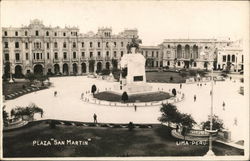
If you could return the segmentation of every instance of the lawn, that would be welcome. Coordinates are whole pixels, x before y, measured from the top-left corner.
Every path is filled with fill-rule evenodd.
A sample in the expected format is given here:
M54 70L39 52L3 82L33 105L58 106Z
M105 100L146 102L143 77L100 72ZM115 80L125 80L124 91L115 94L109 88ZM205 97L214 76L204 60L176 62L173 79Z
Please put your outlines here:
M159 101L164 100L170 98L170 94L165 92L153 92L155 93L141 94L133 95L129 96L129 100L126 102L131 103L138 101L141 102L146 102ZM106 91L102 92L101 92L94 95L94 97L100 100L104 100L114 102L122 102L121 97L121 95Z
M173 72L146 72L146 76L147 82L159 82L174 83L185 83L186 79L185 77L181 77L179 73ZM174 78L173 79L171 82L170 77Z
M3 82L3 95L7 95L15 93L21 90L23 90L23 86L30 87L31 83L29 82L17 82L13 83Z
M45 121L35 123L31 126L13 131L3 133L3 156L6 157L120 157L129 156L127 157L136 156L203 156L208 150L208 146L204 145L176 145L177 140L172 137L170 133L171 129L163 125L156 124L151 128L137 128L129 132L127 128L88 127L80 126L57 125L56 129L51 129ZM56 145L52 144L47 146L37 145L33 146L33 141L39 140L43 141L52 139L53 138L58 141L73 140L84 140L91 138L87 145ZM243 155L243 151L220 144L214 144L214 151L216 155Z

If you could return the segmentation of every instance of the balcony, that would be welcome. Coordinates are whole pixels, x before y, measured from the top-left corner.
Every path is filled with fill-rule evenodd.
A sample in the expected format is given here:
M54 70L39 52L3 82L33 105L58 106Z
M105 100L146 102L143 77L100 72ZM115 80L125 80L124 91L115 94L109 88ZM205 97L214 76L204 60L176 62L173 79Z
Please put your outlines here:
M93 56L88 59L90 60L96 60L96 57Z
M35 63L45 63L45 60L43 59L33 59L32 62Z
M63 58L62 61L65 62L69 62L70 61L69 58Z
M15 60L15 64L22 64L22 60Z
M110 56L106 56L105 59L106 61L110 61L111 59L111 57Z
M85 61L89 59L86 57L81 57L80 59L81 61Z
M78 62L79 59L77 58L72 58L71 61L74 62Z
M96 60L102 60L104 59L100 56L98 56L97 55Z
M53 63L59 63L60 61L60 59L56 58L54 58L53 61Z

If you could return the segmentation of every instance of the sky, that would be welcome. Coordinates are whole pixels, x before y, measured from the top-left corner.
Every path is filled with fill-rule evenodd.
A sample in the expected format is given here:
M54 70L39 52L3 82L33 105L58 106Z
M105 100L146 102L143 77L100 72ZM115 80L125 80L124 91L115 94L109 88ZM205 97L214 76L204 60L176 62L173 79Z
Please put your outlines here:
M239 38L243 38L249 35L249 1L190 1L138 1L97 1L63 0L59 1L55 0L51 1L41 0L26 0L22 1L12 0L7 1L3 0L1 4L1 27L21 27L21 25L28 25L32 19L39 19L43 21L44 25L58 26L62 27L69 26L78 26L81 33L85 33L89 31L97 32L98 27L112 27L113 33L117 34L127 28L138 28L139 36L142 40L143 45L156 45L161 43L164 39L209 38L214 38L229 37L232 39Z

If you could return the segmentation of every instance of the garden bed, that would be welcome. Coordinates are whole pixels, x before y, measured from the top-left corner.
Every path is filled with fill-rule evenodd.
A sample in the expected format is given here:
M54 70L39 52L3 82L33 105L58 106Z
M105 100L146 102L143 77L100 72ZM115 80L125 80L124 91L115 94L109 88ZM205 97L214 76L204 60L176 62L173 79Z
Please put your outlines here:
M127 103L144 102L162 101L163 100L169 99L171 97L169 93L163 92L153 92L155 93L142 94L138 94L129 96L128 101L125 102ZM106 91L102 92L99 93L95 94L94 93L94 98L101 100L103 100L113 102L122 102L121 97L121 95L112 92Z

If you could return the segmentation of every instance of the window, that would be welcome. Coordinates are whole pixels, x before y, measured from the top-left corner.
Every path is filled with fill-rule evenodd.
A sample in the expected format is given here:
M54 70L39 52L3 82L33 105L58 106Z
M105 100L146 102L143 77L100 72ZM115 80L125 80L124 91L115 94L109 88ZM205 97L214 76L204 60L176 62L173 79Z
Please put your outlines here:
M178 60L178 66L180 66L180 62Z
M109 43L107 41L106 43L106 47L109 47Z
M16 61L19 61L20 60L20 56L19 53L16 53L15 56Z
M44 58L43 57L43 54L41 52L40 54L40 59Z
M109 55L109 51L107 51L106 54L107 58Z
M229 54L227 57L227 61L230 62L231 60L231 56Z
M63 48L66 48L67 46L66 42L63 43Z
M206 47L205 45L205 49L208 49L207 45Z
M49 32L47 30L46 35L47 36L49 36Z
M8 48L8 42L4 42L4 47L7 48Z
M93 55L93 52L90 52L90 56L92 59Z
M152 51L152 57L154 57L154 51Z
M223 58L223 62L226 62L226 56L224 54Z
M82 44L82 49L84 46L84 42L80 43Z
M19 48L19 42L15 42L15 48Z
M47 49L51 48L50 47L50 44L47 42Z
M121 58L123 55L123 51L121 51Z
M170 48L170 45L168 45L168 48Z
M148 51L146 51L146 57L148 57Z
M8 34L6 30L4 33L4 36L8 36Z
M54 36L57 36L57 32L56 33L55 31Z
M36 53L36 59L40 59L40 54L38 53Z
M26 30L25 32L25 36L28 36L28 32Z
M116 42L114 42L114 46L116 47Z
M124 45L123 41L122 43L121 41L121 47L125 46Z
M92 42L90 42L90 48L92 48Z
M114 53L114 57L118 56L117 55L115 50Z
M85 52L82 52L81 56L82 54L82 57L85 57Z
M157 50L156 55L157 59L159 57L158 52Z
M76 48L76 42L73 42L73 48Z
M18 36L18 32L16 30L15 35L16 36Z
M235 62L235 55L232 55L232 62Z
M9 54L7 52L5 55L5 61L9 61Z
M54 58L57 59L58 59L58 53L56 51L54 54Z
M198 66L197 65L196 61L195 63L194 61L194 67Z
M33 54L33 59L35 59L35 55L36 56L34 52Z
M101 55L101 52L99 50L98 52L98 57L102 56Z
M47 59L51 58L50 57L50 54L48 52L47 54Z
M76 59L76 52L73 52L73 59Z
M66 36L66 33L64 31L63 36Z
M58 46L57 42L54 42L54 48L57 48Z
M25 43L25 48L28 49L28 42Z
M39 31L37 29L35 32L36 37L37 36L39 36Z
M63 54L63 58L66 59L67 59L67 52L64 52Z
M244 61L244 56L242 54L242 64Z
M30 59L29 58L29 54L27 52L26 54L26 60Z

